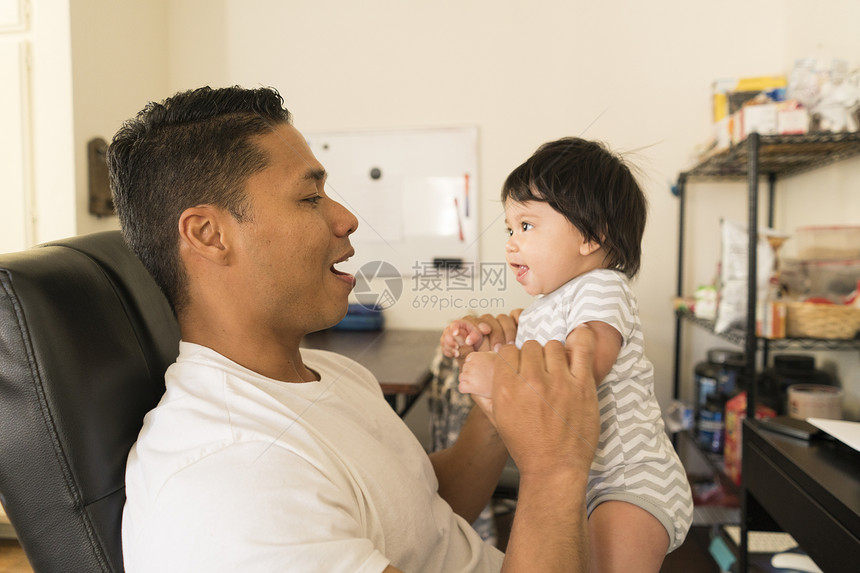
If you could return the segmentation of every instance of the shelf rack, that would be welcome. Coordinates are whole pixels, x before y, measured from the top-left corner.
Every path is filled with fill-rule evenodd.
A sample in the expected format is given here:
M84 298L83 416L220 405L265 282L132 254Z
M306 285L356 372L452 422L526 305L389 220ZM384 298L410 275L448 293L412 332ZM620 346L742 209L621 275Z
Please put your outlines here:
M860 348L860 341L852 340L785 339L773 340L756 337L755 330L756 289L759 192L760 179L766 176L768 183L767 219L769 227L773 226L775 183L778 176L794 175L828 165L860 154L860 133L816 133L800 135L765 136L754 133L743 141L727 149L707 156L691 169L679 175L675 191L680 200L679 225L678 270L676 296L683 297L683 278L686 183L691 180L746 180L748 187L748 262L747 316L745 326L717 335L744 348L746 359L746 378L749 382L746 425L754 424L758 390L756 382L756 358L760 353L765 366L769 349L785 349L794 348L840 350ZM741 508L742 517L739 570L746 571L748 563L748 530L755 521L769 514L747 490L742 483ZM673 397L678 398L680 394L680 366L682 321L689 321L713 333L713 322L698 319L688 312L678 311L676 315L676 330L674 360ZM760 461L757 456L744 455L744 466ZM784 469L793 472L797 468L787 460ZM854 476L846 481L854 485L857 480ZM777 503L769 503L771 510Z
M757 338L757 349L761 351L766 343L771 350L802 350L813 351L826 350L835 351L860 349L860 339L824 339L802 338L765 339ZM677 310L676 314L680 319L694 324L698 327L711 332L716 336L739 346L745 346L746 334L742 328L732 328L722 333L716 333L714 329L715 321L697 317L688 310Z
M735 182L746 178L748 185L748 239L749 243L748 272L751 282L757 275L756 247L758 232L759 178L768 177L768 225L773 226L775 182L778 176L794 175L852 157L860 154L860 133L828 133L764 136L754 133L736 145L703 158L697 165L679 175L675 191L680 200L679 217L678 269L676 296L684 296L683 280L686 185L688 181L730 180ZM755 357L760 349L765 363L770 349L802 348L807 349L843 349L859 347L850 341L819 341L812 339L792 339L788 342L760 339L755 336L755 288L748 288L748 309L746 326L720 336L743 347L747 357L746 380L755 380ZM697 320L689 314L677 313L676 318L676 330L674 360L673 397L680 396L680 344L682 320L690 320L713 333L713 325ZM750 388L747 413L750 417L754 417L757 389L753 383Z
M817 133L798 135L761 136L757 134L729 148L705 157L694 167L685 173L687 177L719 179L738 179L746 177L749 172L749 158L753 139L758 139L758 172L766 174L773 174L781 176L793 175L821 167L860 154L860 132L851 133Z

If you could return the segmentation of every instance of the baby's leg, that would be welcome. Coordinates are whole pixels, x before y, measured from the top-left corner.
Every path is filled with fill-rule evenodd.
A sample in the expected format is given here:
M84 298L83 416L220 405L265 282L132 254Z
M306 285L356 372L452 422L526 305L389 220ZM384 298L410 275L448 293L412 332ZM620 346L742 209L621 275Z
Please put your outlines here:
M593 510L588 520L590 549L589 568L590 573L628 573L634 571L638 573L659 572L669 545L669 536L666 529L657 518L647 511L630 503L612 500L601 503Z

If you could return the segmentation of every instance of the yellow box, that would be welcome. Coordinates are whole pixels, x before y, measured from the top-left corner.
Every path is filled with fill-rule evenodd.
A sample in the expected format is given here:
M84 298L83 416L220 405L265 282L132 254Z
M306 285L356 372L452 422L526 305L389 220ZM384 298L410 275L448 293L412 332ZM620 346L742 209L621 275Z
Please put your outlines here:
M785 88L787 84L787 78L783 75L776 76L764 76L745 78L730 78L715 80L712 85L713 105L713 121L716 122L738 110L743 99L749 99L762 92L774 89Z

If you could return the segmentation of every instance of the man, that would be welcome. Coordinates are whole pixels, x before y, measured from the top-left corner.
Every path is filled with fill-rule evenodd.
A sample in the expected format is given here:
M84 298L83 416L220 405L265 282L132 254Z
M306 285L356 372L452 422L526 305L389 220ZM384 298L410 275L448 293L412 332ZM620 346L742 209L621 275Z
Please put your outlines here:
M492 399L472 412L456 445L429 458L385 401L371 373L348 359L324 351L298 350L303 335L336 324L344 315L354 278L335 267L353 254L348 237L358 227L356 217L325 194L326 173L294 126L280 96L271 89L201 88L148 106L118 132L107 152L112 186L124 236L167 296L176 313L182 334L179 358L166 372L166 394L147 418L129 457L122 533L126 571L365 571L369 572L568 571L586 567L584 490L598 434L598 417L591 364L594 344L588 331L573 344L574 375L569 372L567 351L560 345L501 346ZM521 475L518 507L506 556L481 542L469 525L488 501L509 452L517 463ZM510 317L484 317L484 348L512 340L514 327Z

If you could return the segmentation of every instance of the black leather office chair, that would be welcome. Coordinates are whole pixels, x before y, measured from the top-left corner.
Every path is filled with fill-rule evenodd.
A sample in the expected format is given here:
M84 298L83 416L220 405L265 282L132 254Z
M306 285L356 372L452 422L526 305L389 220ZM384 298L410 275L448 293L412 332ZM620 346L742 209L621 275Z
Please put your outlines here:
M143 416L157 403L164 391L163 372L178 354L179 328L166 300L137 258L129 251L118 230L57 241L18 253L0 255L0 493L8 516L35 571L78 572L122 572L121 517L124 500L124 474L127 454L141 427Z

